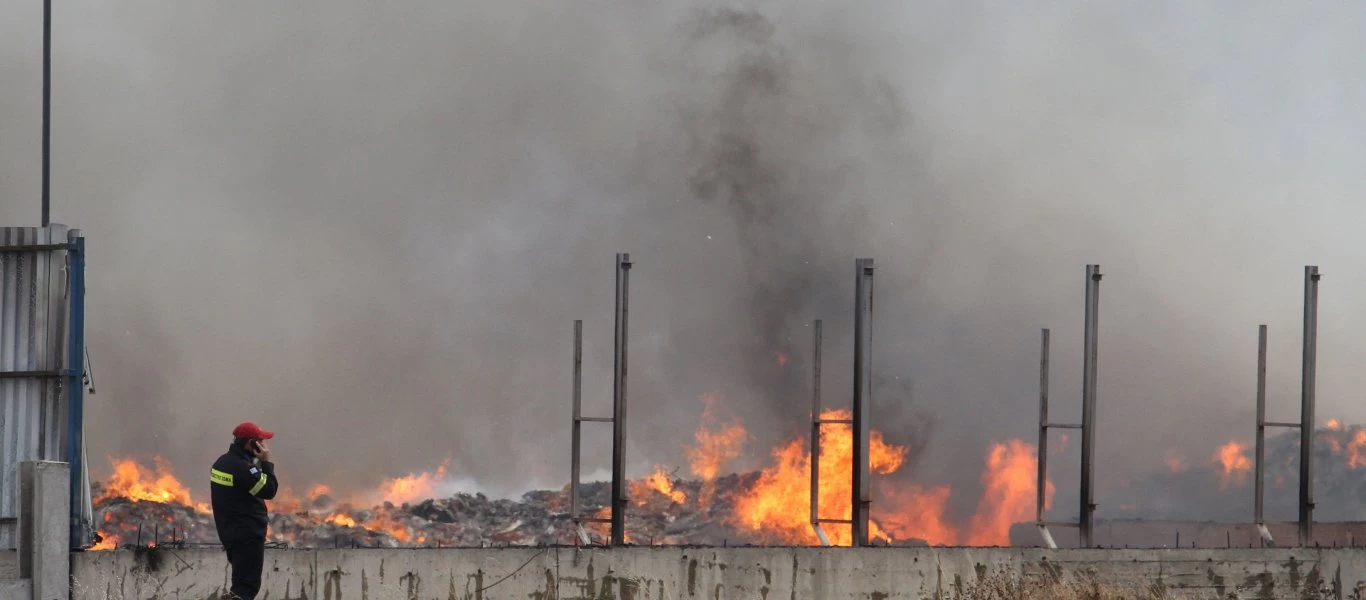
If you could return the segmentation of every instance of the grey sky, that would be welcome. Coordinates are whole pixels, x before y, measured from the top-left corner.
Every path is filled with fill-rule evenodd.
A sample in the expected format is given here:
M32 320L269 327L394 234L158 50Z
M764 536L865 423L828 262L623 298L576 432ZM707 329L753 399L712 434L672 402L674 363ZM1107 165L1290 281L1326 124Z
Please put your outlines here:
M888 437L917 447L916 477L952 483L971 499L989 440L1035 436L1038 328L1054 329L1054 402L1060 419L1077 418L1084 264L1101 263L1100 504L1119 504L1114 485L1160 467L1169 447L1199 462L1230 437L1250 437L1257 323L1270 324L1273 417L1296 416L1302 266L1322 266L1319 416L1361 421L1362 296L1366 174L1366 6L1343 2L941 3L679 3L672 9L628 3L164 3L59 2L54 39L53 218L89 235L89 341L99 393L89 404L91 456L163 453L189 482L226 443L231 424L249 418L281 432L274 449L288 478L357 488L452 457L455 474L501 490L562 483L567 475L571 320L586 319L588 410L606 413L610 392L612 255L633 255L631 455L635 469L681 462L706 392L719 392L756 432L750 466L774 443L803 431L811 318L826 318L826 396L832 404L847 398L853 258L877 259L876 402ZM41 3L0 1L0 224L38 224ZM1059 506L1071 502L1076 443L1058 462ZM607 428L584 461L605 467ZM777 351L794 355L785 369L774 365Z

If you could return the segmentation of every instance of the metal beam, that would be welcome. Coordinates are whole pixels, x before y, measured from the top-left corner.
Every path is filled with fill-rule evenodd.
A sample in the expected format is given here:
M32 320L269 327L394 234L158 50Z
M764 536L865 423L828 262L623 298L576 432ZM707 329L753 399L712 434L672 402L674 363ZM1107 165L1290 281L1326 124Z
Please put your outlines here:
M1082 547L1091 547L1093 543L1094 514L1096 506L1094 495L1094 470L1096 399L1098 350L1098 324L1099 284L1102 278L1099 265L1086 265L1085 300L1082 431L1080 499L1080 539Z
M7 379L55 379L68 376L67 370L36 370L34 371L0 371L0 380Z
M611 543L615 546L625 544L624 520L629 494L625 470L625 456L627 413L627 353L629 305L629 272L632 265L629 254L619 253L616 257L616 302L614 334L613 427L613 458Z
M1050 330L1046 328L1041 331L1041 345L1039 387L1039 420L1036 495L1036 523L1042 527L1045 522L1045 513L1047 473L1048 424L1048 395Z
M852 546L868 546L870 526L869 451L871 392L871 328L874 266L871 258L856 259L856 287L853 409L852 411L854 440L852 458L854 463L852 471Z
M1267 333L1267 324L1259 325L1256 394L1256 425L1254 491L1254 523L1260 535L1266 544L1274 546L1274 540L1265 524L1264 513L1265 430L1267 426L1266 417L1266 391Z
M82 457L84 453L83 402L84 328L85 262L85 240L79 230L72 229L67 236L73 248L68 252L69 270L68 352L66 373L69 379L65 382L68 404L68 461L70 465L70 546L72 550L82 550L89 546L86 525L83 514L83 500L85 466Z
M1309 547L1312 543L1312 536L1314 501L1313 492L1313 435L1316 427L1315 414L1317 318L1318 290L1320 274L1317 266L1305 266L1304 286L1303 345L1302 361L1300 473L1299 500L1299 540L1302 547Z
M821 400L822 320L816 319L813 323L812 390L811 429L810 438L810 519L813 529L822 545L829 546L829 540L820 524L819 505L819 478L820 444L822 404Z
M572 409L571 452L570 516L572 520L577 523L580 519L579 514L580 481L581 467L580 461L581 449L581 428L583 419L581 414L582 366L582 320L574 320L574 325Z
M41 226L47 228L50 224L50 152L51 90L51 34L52 0L44 0L43 33L42 102L42 139Z

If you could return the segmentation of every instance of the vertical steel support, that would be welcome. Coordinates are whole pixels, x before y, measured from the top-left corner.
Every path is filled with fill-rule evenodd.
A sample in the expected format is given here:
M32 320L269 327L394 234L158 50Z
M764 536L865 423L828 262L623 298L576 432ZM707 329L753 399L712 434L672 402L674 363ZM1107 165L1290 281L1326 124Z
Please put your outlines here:
M45 228L50 225L50 166L51 78L51 34L52 0L44 0L43 32L42 113L42 142L41 221L41 226Z
M1300 483L1299 490L1299 537L1302 548L1312 545L1313 511L1314 507L1313 486L1313 436L1316 426L1315 411L1316 355L1318 287L1320 276L1318 266L1305 266L1304 287L1304 298L1301 409Z
M70 300L69 304L68 353L66 369L64 374L68 403L68 460L70 464L70 545L73 550L82 550L88 546L87 533L83 517L82 493L84 488L83 441L83 400L84 334L85 258L85 240L78 229L68 232L69 287Z
M579 517L579 508L581 464L580 465L582 417L581 397L582 385L582 320L574 320L573 376L572 405L571 460L570 509L571 519L577 524Z
M853 419L824 419L821 398L822 330L822 320L818 319L813 322L813 382L810 452L810 518L814 532L820 544L829 547L831 543L828 536L822 527L822 523L853 523L853 518L839 518L833 519L821 518L819 512L821 440L822 426L826 424L844 424L853 426Z
M625 470L625 458L627 411L627 342L629 271L632 265L628 253L618 253L616 259L616 292L613 400L613 462L611 532L611 543L615 546L624 544L624 517L629 498Z
M1036 493L1036 524L1042 528L1045 524L1045 513L1047 474L1048 422L1048 394L1050 330L1046 328L1041 331L1041 345L1039 387L1039 426Z
M1094 458L1096 394L1097 384L1099 284L1102 277L1099 266L1093 264L1086 267L1085 304L1084 361L1083 372L1082 459L1080 491L1080 539L1082 547L1091 547L1093 543L1094 512L1096 507L1094 496Z
M1265 523L1264 513L1265 429L1270 425L1266 419L1266 374L1267 352L1267 324L1259 325L1256 397L1256 431L1254 501L1254 524L1265 546L1275 546L1275 541ZM1282 423L1277 425L1288 426Z
M1264 524L1264 468L1265 446L1266 410L1266 371L1267 349L1267 325L1263 324L1258 327L1258 349L1256 391L1256 419L1254 493L1254 523L1260 529Z
M819 478L820 442L822 412L821 399L821 372L822 320L816 319L813 325L813 378L811 424L810 455L810 517L812 525L819 529Z
M869 544L870 495L869 484L869 451L871 391L871 323L873 308L873 258L856 259L856 293L853 406L852 414L854 441L852 459L854 463L852 471L852 546L865 546Z

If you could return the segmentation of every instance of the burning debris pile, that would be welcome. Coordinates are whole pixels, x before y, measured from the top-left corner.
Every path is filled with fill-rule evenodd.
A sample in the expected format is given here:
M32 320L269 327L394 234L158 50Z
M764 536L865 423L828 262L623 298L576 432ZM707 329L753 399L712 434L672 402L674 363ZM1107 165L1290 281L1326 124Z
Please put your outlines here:
M386 480L374 492L343 498L321 484L300 495L283 488L271 504L270 541L294 547L442 547L496 545L570 545L582 542L570 513L569 488L528 492L518 500L488 498L481 494L440 494L447 467L444 463L436 470ZM771 464L755 472L723 474L728 461L740 457L749 435L738 421L719 422L709 397L685 477L661 465L643 479L630 481L626 525L627 543L676 545L768 544L811 545L820 543L809 522L811 457L805 439L796 438L771 450ZM870 469L874 476L871 534L876 544L1008 546L1011 525L1033 520L1037 461L1034 446L1016 439L992 445L981 473L982 493L970 518L956 521L946 515L952 492L946 485L920 485L898 474L908 457L908 447L889 443L878 430L870 435ZM217 541L209 505L195 500L165 462L157 459L151 469L126 458L115 462L112 475L93 489L102 538L94 549L169 543L211 544ZM1170 456L1164 472L1128 489L1138 501L1113 516L1167 519L1245 521L1251 517L1251 445L1235 440L1214 450L1204 464L1190 468L1180 457ZM1355 470L1366 467L1366 428L1331 422L1315 438L1320 521L1366 519L1366 483ZM853 438L849 425L829 425L822 431L819 499L823 518L848 518L851 506L850 475ZM1293 432L1267 440L1267 518L1293 521L1298 473L1298 434ZM592 520L610 517L610 484L598 482L580 486L579 516ZM605 522L583 522L590 543L605 543L609 529ZM835 546L851 543L848 525L826 524L824 529ZM850 418L847 410L828 410L821 416L832 421ZM1054 487L1049 483L1044 496L1051 502Z
M578 543L577 529L569 515L569 489L557 491L532 491L517 501L465 493L402 504L388 502L365 508L334 502L324 493L300 503L288 500L272 510L269 541L291 547L461 547L497 545L549 545ZM726 525L733 508L731 498L758 479L758 473L726 475L710 482L670 480L659 470L648 479L632 483L632 506L627 510L628 542L642 544L702 544L749 543L755 539ZM186 504L180 497L167 500L132 499L110 494L101 486L96 511L104 524L98 549L132 546L179 544L192 545L217 543L212 514L203 505ZM581 486L582 517L610 516L610 485L602 481ZM606 543L607 524L586 522L584 528L592 543ZM660 481L670 481L670 491L644 487ZM698 503L710 487L712 502Z
M809 521L811 460L805 439L796 438L771 450L771 465L754 472L724 474L728 462L741 456L749 435L737 418L722 422L716 415L715 397L707 396L700 426L688 455L690 476L681 476L661 465L645 478L629 482L630 503L625 514L627 542L637 544L819 544ZM582 542L570 514L569 489L532 491L519 500L491 499L481 494L438 494L446 469L445 463L433 473L412 474L383 482L375 493L343 499L321 484L301 495L284 488L271 503L270 541L297 547L365 546L374 547L573 544ZM1010 525L1033 515L1036 461L1033 446L1015 439L992 446L981 476L984 490L971 520L953 523L944 511L952 493L948 486L921 486L898 472L908 459L909 447L887 442L879 431L870 436L870 466L875 483L871 536L882 544L1007 545ZM203 544L217 542L209 505L195 500L165 462L157 459L152 469L127 458L115 461L113 475L93 490L101 539L94 549L161 543ZM823 518L847 518L852 504L850 479L853 438L849 425L833 424L823 428L819 499ZM600 520L610 516L610 485L600 482L581 485L579 516ZM846 546L852 541L848 525L830 524L824 527L832 543ZM582 524L592 543L606 542L607 523L590 521ZM822 416L831 420L849 419L848 410L826 410Z

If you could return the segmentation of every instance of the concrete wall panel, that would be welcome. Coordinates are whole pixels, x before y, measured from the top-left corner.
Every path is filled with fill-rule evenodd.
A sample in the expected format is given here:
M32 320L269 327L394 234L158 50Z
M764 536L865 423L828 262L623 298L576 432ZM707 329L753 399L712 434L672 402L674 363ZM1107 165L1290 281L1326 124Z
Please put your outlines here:
M1358 590L1366 590L1366 549L1291 550L1065 550L930 548L723 548L644 547L611 550L562 548L453 549L269 550L262 600L491 600L512 598L533 600L828 599L1018 599L1029 586L1057 583L1077 590L1126 588L1140 594L1135 597L1284 599L1349 598L1366 600ZM209 600L218 598L227 585L228 569L221 550L166 550L81 553L74 555L75 600Z

